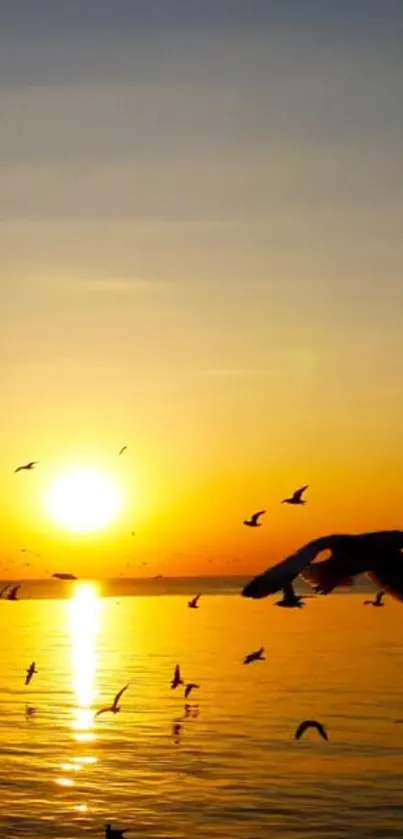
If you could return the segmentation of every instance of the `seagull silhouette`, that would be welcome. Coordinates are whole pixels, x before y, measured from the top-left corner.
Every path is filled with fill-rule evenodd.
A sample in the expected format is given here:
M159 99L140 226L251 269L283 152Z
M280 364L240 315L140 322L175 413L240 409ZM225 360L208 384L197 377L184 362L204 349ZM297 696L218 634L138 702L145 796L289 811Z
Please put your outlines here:
M201 594L197 594L192 600L188 601L188 607L194 609L198 608L198 603L199 599L201 596Z
M193 689L196 689L200 687L201 686L195 683L188 683L185 688L184 696L185 700L190 694Z
M370 605L376 607L382 607L385 605L383 601L383 598L385 594L385 590L380 590L376 595L374 599L375 600L368 600L364 601L363 605Z
M35 665L35 662L32 662L26 672L25 685L28 686L34 674L37 674L38 672Z
M308 487L308 485L304 485L304 486L295 491L291 497L283 499L282 503L287 503L293 505L299 505L307 503L302 497L302 495Z
M243 525L250 527L257 527L262 526L261 522L259 522L259 517L260 517L266 513L266 510L261 510L251 515L250 519L247 519L243 521Z
M6 599L11 600L9 601L14 601L18 600L17 593L21 586L21 584L20 584L13 586L10 590L6 595Z
M35 466L40 462L38 461L32 461L22 465L21 465L14 470L16 474L17 473L24 470L29 471L35 468Z
M314 720L306 720L300 723L295 733L295 739L299 740L303 735L305 731L309 728L314 728L318 731L320 735L324 740L328 740L328 736L324 726L320 723Z
M397 599L403 602L403 564L402 560L403 540L403 530L369 532L358 534L330 534L311 541L286 558L255 577L242 590L243 596L255 599L266 597L277 592L300 575L307 582L320 594L327 594L340 585L352 584L356 575L364 573L378 586ZM317 556L325 551L330 553L329 558L316 562Z
M180 685L183 685L184 683L181 677L180 670L180 666L176 665L173 678L171 684L171 689L174 689Z
M74 575L70 573L59 572L55 572L57 573L52 574L52 578L58 579L60 580L71 581L79 579Z
M294 590L292 583L287 584L289 585L284 586L282 590L283 594L283 598L275 603L275 605L280 607L287 608L301 608L305 605L304 600L304 596L297 595Z
M126 445L122 447L119 452L119 456L123 454L127 449L127 446Z
M116 695L114 699L112 704L103 708L96 712L95 717L107 712L110 712L114 714L118 713L121 709L119 705L119 701L122 695L127 689L130 683L126 684Z
M246 655L243 664L247 664L251 663L255 661L265 661L265 658L263 654L264 652L264 647L263 647L258 650Z
M0 599L6 591L10 586L12 584L8 583L1 589L0 594Z
M107 823L105 826L105 839L124 839L125 834L127 833L129 829L125 829L121 830L112 828L111 824Z

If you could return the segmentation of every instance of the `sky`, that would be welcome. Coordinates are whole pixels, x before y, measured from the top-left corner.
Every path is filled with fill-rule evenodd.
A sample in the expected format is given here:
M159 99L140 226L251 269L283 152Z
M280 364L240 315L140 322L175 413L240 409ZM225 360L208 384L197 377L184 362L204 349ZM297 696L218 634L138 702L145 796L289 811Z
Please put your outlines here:
M403 299L401 234L403 223L402 155L403 9L400 0L282 0L85 0L15 0L0 4L0 215L1 561L15 573L38 575L60 563L81 574L153 573L180 574L254 572L322 533L402 526ZM114 526L89 536L62 530L49 515L43 501L50 483L71 466L93 467L117 483L125 503ZM292 509L279 501L302 484L309 484L306 506ZM265 508L264 526L252 532L242 525L243 517ZM26 569L19 550L27 546L43 555ZM29 460L41 461L35 471L14 474L14 467Z

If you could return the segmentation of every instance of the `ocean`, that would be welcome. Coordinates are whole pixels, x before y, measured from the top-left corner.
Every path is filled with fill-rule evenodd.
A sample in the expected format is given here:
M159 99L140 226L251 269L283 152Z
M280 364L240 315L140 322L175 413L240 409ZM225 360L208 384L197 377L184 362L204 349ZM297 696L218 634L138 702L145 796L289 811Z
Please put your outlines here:
M207 585L198 610L187 609L187 600L203 588L203 581L188 582L175 594L160 591L160 596L104 595L110 588L99 583L81 582L59 589L70 596L64 599L43 598L0 602L0 802L0 835L4 837L103 837L105 822L132 829L128 836L225 839L316 839L401 837L403 830L403 727L393 721L403 717L402 675L403 653L403 605L386 596L384 609L364 607L362 590L311 599L302 611L274 608L272 598L254 602L240 597L237 581L215 590ZM316 718L327 727L328 743L310 730L300 742L294 739L295 728L303 718ZM184 680L201 685L190 696L186 711L182 688L170 689L175 664L180 664ZM112 701L116 691L130 683L121 700L121 713L95 716L93 711ZM267 661L244 666L243 657L263 645ZM38 671L28 686L24 685L25 670L35 660Z

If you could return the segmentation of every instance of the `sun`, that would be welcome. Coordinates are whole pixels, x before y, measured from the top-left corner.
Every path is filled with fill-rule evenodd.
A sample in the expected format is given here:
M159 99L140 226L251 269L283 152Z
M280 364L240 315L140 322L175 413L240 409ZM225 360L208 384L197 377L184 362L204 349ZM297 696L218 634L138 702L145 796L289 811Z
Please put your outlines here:
M117 486L108 476L91 469L73 469L58 476L49 488L46 498L46 507L56 522L69 530L79 532L88 532L106 528L117 516L121 506L121 501Z

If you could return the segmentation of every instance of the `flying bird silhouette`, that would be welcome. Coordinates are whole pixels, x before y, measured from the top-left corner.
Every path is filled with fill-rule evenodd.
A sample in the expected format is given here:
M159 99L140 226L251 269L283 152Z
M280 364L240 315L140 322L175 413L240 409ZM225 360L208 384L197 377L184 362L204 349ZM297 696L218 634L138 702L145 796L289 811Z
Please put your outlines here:
M184 683L181 677L180 670L180 666L176 665L173 678L171 684L171 689L174 689L180 685L183 685Z
M184 697L186 699L187 699L193 689L196 689L200 687L201 686L195 683L188 683L185 688Z
M127 449L127 445L126 445L122 447L119 452L119 456L123 454Z
M16 474L17 473L24 470L29 471L35 468L35 466L40 462L38 461L32 461L22 465L21 465L14 470Z
M25 685L28 686L34 674L37 674L38 672L35 665L35 662L32 662L26 671Z
M259 518L266 513L266 510L263 510L253 513L250 518L243 521L243 525L250 527L258 527L263 525L260 521L259 523Z
M129 829L125 829L121 830L112 828L111 824L107 823L105 826L105 839L124 839L125 835Z
M299 575L314 588L317 593L327 594L340 585L352 585L357 574L366 573L374 583L397 599L403 602L403 531L378 531L354 535L346 534L334 534L321 537L310 542L282 561L253 578L243 589L242 595L256 599L263 598L275 593L291 582ZM318 555L325 551L330 552L330 557L322 561L314 562Z
M122 709L119 705L119 701L122 695L127 689L130 683L128 683L117 693L114 699L112 704L103 708L96 712L95 717L107 712L110 712L114 714L118 713Z
M299 724L295 733L295 739L298 740L300 739L308 728L312 728L316 729L322 738L327 741L328 737L327 733L324 727L320 722L313 720L305 720Z
M9 601L14 601L18 600L17 593L21 586L21 584L20 584L13 586L10 590L6 595L6 599L11 600Z
M304 601L305 597L301 595L297 595L294 590L292 583L290 583L282 588L283 594L283 598L275 603L275 605L280 607L287 608L301 608L305 605Z
M188 601L188 607L194 609L198 608L198 602L201 596L201 594L197 594L192 600Z
M383 601L383 598L385 594L385 590L380 590L376 595L374 599L375 600L368 600L364 601L363 605L370 605L376 607L382 607L385 605Z
M244 659L244 664L248 664L253 662L256 661L265 661L265 658L263 654L264 652L264 647L263 647L259 649L258 650L246 655Z
M283 499L282 503L287 503L293 505L299 505L307 503L302 497L303 494L308 487L308 485L304 485L304 486L295 491L291 497Z
M70 573L58 572L52 574L52 578L53 578L66 581L71 581L79 579L74 575Z

